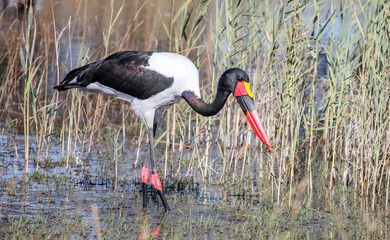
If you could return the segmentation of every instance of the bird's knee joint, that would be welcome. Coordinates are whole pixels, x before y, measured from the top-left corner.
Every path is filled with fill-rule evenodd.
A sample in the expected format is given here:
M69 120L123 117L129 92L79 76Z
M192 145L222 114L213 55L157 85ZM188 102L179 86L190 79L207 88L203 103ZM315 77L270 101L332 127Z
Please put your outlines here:
M149 180L149 168L148 168L144 166L142 169L141 174L141 179L143 183L148 184Z
M158 176L157 171L158 170L154 170L153 174L152 172L151 182L153 186L154 186L156 190L158 190L162 192L162 184Z

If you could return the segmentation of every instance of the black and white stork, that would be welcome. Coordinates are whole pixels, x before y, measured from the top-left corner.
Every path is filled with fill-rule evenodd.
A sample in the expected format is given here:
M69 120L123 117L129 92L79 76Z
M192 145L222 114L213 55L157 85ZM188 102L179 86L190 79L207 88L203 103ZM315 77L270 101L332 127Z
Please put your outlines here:
M157 125L156 117L161 110L177 102L183 97L198 114L209 116L217 114L224 105L228 97L232 93L238 102L250 124L257 135L271 152L272 149L255 107L253 96L249 87L249 78L246 72L237 68L227 69L220 78L215 99L212 103L206 103L200 98L199 81L199 74L197 69L189 59L179 54L160 52L149 52L123 51L111 55L102 60L94 62L70 71L59 85L54 87L58 92L74 88L103 94L121 99L131 103L132 110L143 119L149 129L149 143L150 153L149 164L145 159L141 173L141 177L143 188L143 208L147 206L148 199L147 192L147 185L149 181L149 166L152 170L151 183L157 191L166 210L170 210L162 190L162 186L155 163L156 162L154 137Z

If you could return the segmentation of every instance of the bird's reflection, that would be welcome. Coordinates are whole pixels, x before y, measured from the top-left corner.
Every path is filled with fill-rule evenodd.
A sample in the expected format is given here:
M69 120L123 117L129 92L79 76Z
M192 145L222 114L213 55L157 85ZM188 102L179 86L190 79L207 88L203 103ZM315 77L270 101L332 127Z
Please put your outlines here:
M161 213L160 217L157 223L156 222L155 218L152 218L152 215L149 214L146 209L143 209L140 220L140 226L139 233L138 235L139 239L159 239L159 236L161 232L161 221L166 218L166 212Z

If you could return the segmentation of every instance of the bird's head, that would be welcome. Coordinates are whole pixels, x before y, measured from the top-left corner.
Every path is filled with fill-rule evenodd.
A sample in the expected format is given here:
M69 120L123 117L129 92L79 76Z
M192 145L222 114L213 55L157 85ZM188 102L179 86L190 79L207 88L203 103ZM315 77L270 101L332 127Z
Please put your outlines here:
M226 70L222 75L219 82L219 86L218 87L222 90L228 91L230 92L234 92L238 83L241 82L246 83L249 87L249 77L247 73L241 69L237 68L233 68Z
M235 99L236 99L244 113L248 121L258 137L265 144L269 151L273 151L269 141L256 109L256 107L253 99L253 95L250 89L249 82L249 77L247 73L241 69L237 68L229 69L223 73L220 79L218 88L223 91L227 91L233 93Z

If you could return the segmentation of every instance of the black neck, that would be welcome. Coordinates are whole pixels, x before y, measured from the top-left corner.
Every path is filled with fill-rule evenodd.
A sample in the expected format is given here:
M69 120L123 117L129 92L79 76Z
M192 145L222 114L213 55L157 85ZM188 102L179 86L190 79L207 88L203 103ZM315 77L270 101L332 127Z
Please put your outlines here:
M215 98L213 102L208 104L209 103L206 103L201 99L196 96L193 91L183 91L182 96L195 111L200 114L204 116L209 116L217 114L222 108L228 97L230 93L230 91L223 90L222 88L218 87L218 90Z

